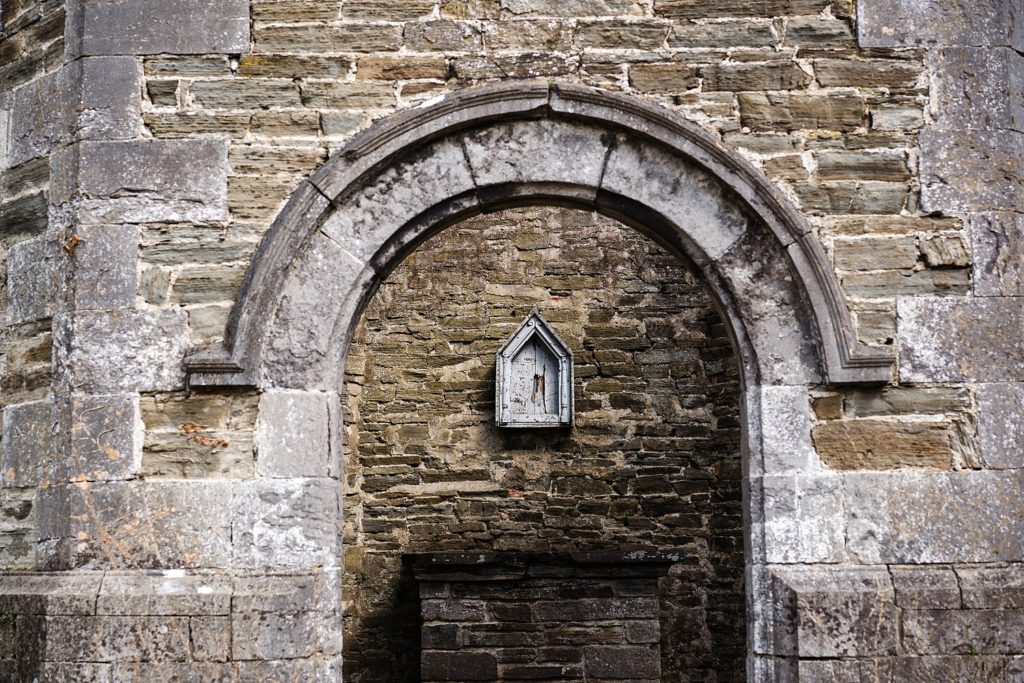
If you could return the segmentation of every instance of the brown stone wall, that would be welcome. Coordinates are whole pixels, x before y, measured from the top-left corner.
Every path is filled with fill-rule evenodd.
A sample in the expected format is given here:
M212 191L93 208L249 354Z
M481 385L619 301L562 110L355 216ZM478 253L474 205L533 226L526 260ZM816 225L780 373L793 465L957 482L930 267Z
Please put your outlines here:
M393 272L370 303L356 333L346 366L347 424L345 559L346 681L416 680L418 610L414 588L400 568L402 554L453 550L542 551L674 548L685 556L661 583L664 680L739 680L743 677L745 645L737 364L720 320L702 286L671 254L633 230L595 214L553 207L505 211L468 220L427 241ZM494 353L535 306L575 352L577 417L573 429L511 430L494 426Z

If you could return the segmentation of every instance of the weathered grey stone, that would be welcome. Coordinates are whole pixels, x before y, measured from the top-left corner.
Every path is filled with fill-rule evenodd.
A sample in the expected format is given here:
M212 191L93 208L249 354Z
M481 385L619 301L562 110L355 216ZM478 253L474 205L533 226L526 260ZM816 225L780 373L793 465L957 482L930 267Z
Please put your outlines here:
M1009 48L945 48L929 51L929 64L935 79L932 101L932 114L937 124L949 129L1003 129L1024 130L1024 56Z
M58 443L55 437L58 424L50 401L34 402L7 406L3 413L2 472L0 479L4 487L33 487L45 483L55 483L59 475L58 469L62 460L58 451Z
M141 128L140 108L142 71L136 60L122 57L98 57L76 61L60 70L36 80L14 91L10 124L9 163L14 166L34 157L47 154L60 144L76 140L102 139L107 140L129 139L136 136Z
M100 615L132 616L215 615L226 615L230 612L232 585L229 579L214 575L185 575L181 572L171 571L162 573L118 572L105 572L96 605L96 613Z
M951 473L849 473L844 476L846 503L848 549L853 556L863 563L920 563L1021 561L1024 557L1024 512L1019 492L1024 484L1024 471L968 471Z
M1024 181L1024 133L1012 130L996 130L954 131L925 128L920 135L921 206L924 211L954 213L990 210L1012 210L1019 206L1020 198L1019 193Z
M77 310L110 310L130 307L135 303L139 238L137 228L130 226L82 226L77 231L77 241L72 251L74 263L74 276L71 283L73 304Z
M249 0L179 0L171 4L160 0L109 0L89 1L77 0L72 3L71 20L78 23L80 34L71 34L70 49L76 55L107 55L241 53L249 51Z
M272 659L340 654L341 638L340 574L337 570L307 575L275 576L240 578L235 581L235 596L232 602L232 656L236 659Z
M661 673L659 648L637 646L633 647L588 646L583 648L584 666L585 676L597 679L647 679L660 680Z
M399 227L443 200L474 188L472 173L467 164L465 155L458 143L446 140L437 143L406 159L366 182L353 196L345 198L342 206L333 212L322 228L323 232L355 257L364 262L369 261Z
M129 479L138 475L141 466L142 438L140 427L138 397L131 394L101 396L74 396L71 401L71 451L67 465L69 480L86 480L93 481Z
M1024 567L1018 564L1005 567L957 567L956 571L963 600L963 607L970 609L1024 609Z
M183 664L176 664L171 662L127 663L120 662L108 665L112 681L145 681L149 683L234 683L237 679L235 673L236 665L229 663L213 663L197 661L190 661ZM257 676L248 680L267 680Z
M15 244L10 250L7 263L8 301L6 320L8 326L49 317L61 309L61 295L64 276L65 256L58 241L51 234Z
M1024 609L993 609L989 610L927 610L906 612L903 619L903 645L911 652L918 654L1015 654L1024 650Z
M282 479L236 483L233 504L233 549L235 566L245 568L275 568L334 567L339 561L340 518L340 486L335 479Z
M895 567L890 570L895 590L896 605L906 610L937 609L959 609L961 605L961 592L956 573L949 568L907 567Z
M40 538L58 541L56 561L65 566L77 568L155 569L205 567L223 567L230 564L231 530L231 486L224 482L143 482L80 483L49 489L39 494Z
M1024 469L1024 384L993 384L979 384L976 395L977 405L978 436L980 440L981 457L985 467L993 469Z
M119 679L114 677L112 664L86 663L41 662L37 673L39 683L110 683Z
M185 662L189 655L188 617L110 616L58 616L47 618L46 655L56 661L71 662L124 662L158 660Z
M309 573L271 574L251 576L237 576L234 581L233 609L237 612L270 613L282 613L297 612L307 609L322 612L335 611L341 603L341 573L339 569L327 570L319 569Z
M1017 213L984 213L971 215L970 226L972 239L974 292L976 296L1024 296L1024 216Z
M227 143L219 140L143 140L130 142L81 143L78 147L79 163L76 189L81 195L78 208L79 218L83 223L141 223L186 221L215 221L227 218Z
M808 472L821 469L811 439L812 419L808 391L803 387L777 386L764 386L748 392L748 396L760 396L759 410L764 474L781 474L789 472Z
M267 391L261 395L256 439L257 459L257 471L261 477L281 478L340 476L341 441L340 425L332 422L332 416L337 417L338 396L329 392Z
M803 682L820 683L824 682L833 683L888 683L892 680L892 666L889 658L876 658L870 659L859 658L855 659L831 660L821 660L807 659L799 660L793 665L798 669L797 680Z
M892 585L888 572L883 568L835 568L816 567L812 568L773 568L779 611L784 622L781 626L791 639L779 654L793 654L803 657L859 657L895 654L898 646L899 626Z
M1005 657L979 655L974 653L957 656L903 656L892 659L892 681L941 681L951 683L974 683L985 681L1016 683L1015 678L1003 676L1006 663Z
M844 503L842 478L834 474L815 475L777 475L765 476L760 480L763 487L763 519L765 555L768 562L792 563L835 562L844 557Z
M4 614L58 615L90 615L95 613L96 600L103 576L99 573L82 573L76 574L60 573L58 574L10 574L0 577L0 609Z
M747 219L727 199L721 186L714 178L694 165L659 148L629 139L619 139L614 146L601 179L601 190L636 199L671 220L692 241L702 257L713 260L725 254L747 231Z
M58 363L67 374L66 379L77 391L93 393L115 393L121 391L148 391L181 389L184 384L183 360L188 341L187 316L183 310L121 310L112 312L59 315L54 328L55 346L59 351Z
M1019 329L1024 323L1024 302L1019 298L981 298L966 300L935 298L908 298L898 300L898 313L900 377L904 382L1024 381L1024 340L1020 336L1003 334L1004 329Z
M230 658L231 640L231 621L229 616L192 616L190 620L190 632L191 654L192 659L198 661L205 661L226 662Z
M991 46L1008 45L1011 38L1011 24L1008 20L1010 2L1002 0L858 0L857 9L859 42L862 47L905 47L919 45L957 46Z

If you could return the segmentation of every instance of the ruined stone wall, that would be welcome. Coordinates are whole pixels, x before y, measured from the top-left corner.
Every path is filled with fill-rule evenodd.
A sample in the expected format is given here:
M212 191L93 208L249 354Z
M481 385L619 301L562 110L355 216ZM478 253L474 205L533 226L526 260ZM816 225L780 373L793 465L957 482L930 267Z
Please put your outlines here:
M356 334L346 367L347 421L345 572L346 673L351 681L418 681L419 606L401 564L401 554L457 550L561 552L647 548L678 549L684 557L661 584L664 680L741 680L745 669L745 642L738 366L721 321L702 286L672 255L630 228L593 213L567 209L537 208L505 211L468 220L427 241L391 274L368 306ZM573 429L501 429L494 424L494 365L496 352L535 306L574 352L576 417Z

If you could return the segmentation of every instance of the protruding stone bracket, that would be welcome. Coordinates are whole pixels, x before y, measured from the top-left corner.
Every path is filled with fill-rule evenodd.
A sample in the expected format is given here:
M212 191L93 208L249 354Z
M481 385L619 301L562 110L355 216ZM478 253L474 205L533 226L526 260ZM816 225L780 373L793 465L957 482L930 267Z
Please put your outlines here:
M883 383L892 380L892 350L859 343L849 310L825 253L804 218L761 173L700 128L663 109L631 97L576 85L527 82L468 89L387 118L355 137L295 192L259 247L230 318L223 345L194 349L185 361L191 385L255 385L297 389L330 389L337 384L351 327L379 282L416 244L441 229L469 216L510 206L549 203L595 209L657 237L701 270L731 326L741 358L753 365L747 380L760 384Z

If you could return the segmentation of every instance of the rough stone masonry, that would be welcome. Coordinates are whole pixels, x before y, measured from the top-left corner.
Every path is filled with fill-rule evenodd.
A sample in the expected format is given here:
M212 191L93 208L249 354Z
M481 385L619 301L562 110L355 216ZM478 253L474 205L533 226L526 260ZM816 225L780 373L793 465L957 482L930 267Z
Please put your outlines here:
M500 538L570 537L595 549L694 547L696 571L671 570L659 596L661 671L699 670L691 680L736 680L740 658L748 681L1024 681L1024 272L1024 4L1016 0L93 0L0 0L0 567L0 679L16 681L371 681L378 653L357 635L390 600L415 593L387 582L401 555L454 549L538 550ZM581 419L559 444L581 445L583 456L459 432L480 424L489 375L481 357L535 305L575 349ZM720 461L625 482L624 460L603 463L585 454L622 430L669 416L674 434L652 434L640 452L664 443L667 460L689 458L711 425L728 426ZM507 321L453 329L419 316L440 271L511 308ZM632 262L586 274L569 244L547 242L583 232L611 257L643 252ZM483 269L472 231L505 230L518 258ZM698 328L716 341L713 363L680 322L696 306L722 322ZM418 374L388 358L406 334L434 361ZM692 510L695 486L725 485L721 510ZM647 497L663 506L625 519L617 510ZM714 619L716 607L743 621L740 640ZM726 603L708 602L711 577L729 587ZM572 308L592 291L597 277L603 306ZM696 635L677 629L681 613L708 627ZM637 310L660 291L669 301L655 314ZM361 374L385 362L402 372ZM708 373L731 378L720 394ZM644 348L601 346L629 338ZM615 312L632 321L621 338Z

